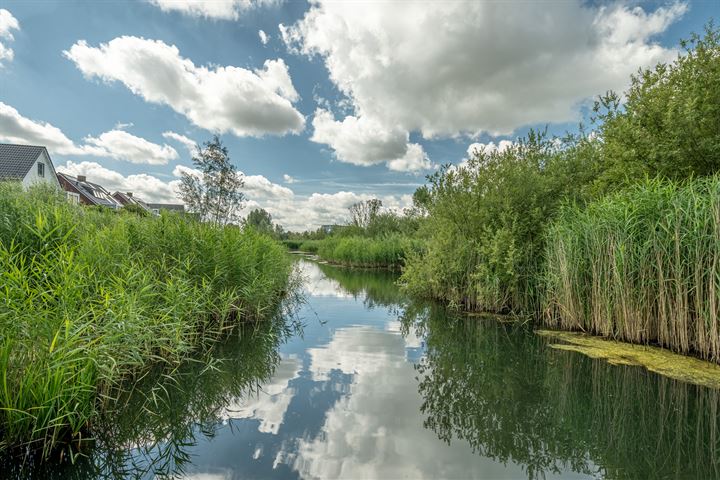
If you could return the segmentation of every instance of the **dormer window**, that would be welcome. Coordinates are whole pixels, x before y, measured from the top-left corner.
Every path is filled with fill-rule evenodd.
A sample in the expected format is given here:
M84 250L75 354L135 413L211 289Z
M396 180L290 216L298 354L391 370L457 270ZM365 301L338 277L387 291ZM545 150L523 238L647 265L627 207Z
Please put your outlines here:
M40 162L38 162L37 165L37 173L38 177L44 177L45 167L44 163Z

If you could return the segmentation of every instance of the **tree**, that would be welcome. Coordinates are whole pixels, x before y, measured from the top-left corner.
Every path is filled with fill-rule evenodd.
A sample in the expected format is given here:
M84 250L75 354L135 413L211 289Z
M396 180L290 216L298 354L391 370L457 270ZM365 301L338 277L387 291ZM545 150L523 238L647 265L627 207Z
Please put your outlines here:
M356 227L363 229L368 227L378 214L382 205L382 201L378 199L371 199L364 201L358 202L352 205L349 209L351 216L351 224Z
M646 176L681 180L692 177L712 175L720 171L720 30L711 23L706 27L704 36L695 35L680 44L687 51L670 64L659 64L653 69L640 70L633 78L624 103L619 95L610 92L598 100L595 107L595 121L600 124L600 134L603 144L603 172L600 180L602 187L622 187Z
M195 155L192 160L199 173L182 172L180 193L190 212L197 214L201 219L219 225L223 225L236 220L239 210L243 207L244 194L240 191L244 185L243 174L239 173L231 162L227 148L223 146L219 137L215 135L211 141L205 143L203 148L198 147Z
M244 222L246 226L249 226L260 232L272 234L274 232L274 228L271 215L265 210L260 208L252 210L247 216Z

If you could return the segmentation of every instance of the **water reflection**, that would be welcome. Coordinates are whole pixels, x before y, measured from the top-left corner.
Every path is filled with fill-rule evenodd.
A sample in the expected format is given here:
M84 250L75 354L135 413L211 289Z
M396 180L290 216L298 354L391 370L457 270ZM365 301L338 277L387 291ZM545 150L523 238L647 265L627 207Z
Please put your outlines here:
M286 336L280 324L265 324L217 352L224 362L191 364L171 377L146 378L117 414L102 425L96 447L73 468L45 470L37 478L162 478L162 474L191 479L284 478L720 478L719 392L659 377L637 368L615 367L569 352L553 350L526 328L452 314L435 304L409 301L394 285L395 275L388 272L354 271L300 260L308 301L300 313L306 323L302 335ZM17 469L5 473L13 479Z
M417 365L424 423L448 444L460 440L468 442L477 454L503 461L514 461L523 465L528 478L539 478L568 469L597 477L619 479L658 478L720 478L720 392L662 377L637 367L618 367L571 352L556 351L546 347L546 342L523 327L500 324L492 320L452 318L437 308L427 308L404 318L403 327L426 339L426 354Z

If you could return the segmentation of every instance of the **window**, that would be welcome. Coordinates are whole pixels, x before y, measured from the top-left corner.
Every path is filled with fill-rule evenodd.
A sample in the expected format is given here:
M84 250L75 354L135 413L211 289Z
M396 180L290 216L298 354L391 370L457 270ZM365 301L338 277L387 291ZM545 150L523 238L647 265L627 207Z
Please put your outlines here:
M37 165L37 175L40 177L44 177L44 173L45 167L44 163L38 162Z

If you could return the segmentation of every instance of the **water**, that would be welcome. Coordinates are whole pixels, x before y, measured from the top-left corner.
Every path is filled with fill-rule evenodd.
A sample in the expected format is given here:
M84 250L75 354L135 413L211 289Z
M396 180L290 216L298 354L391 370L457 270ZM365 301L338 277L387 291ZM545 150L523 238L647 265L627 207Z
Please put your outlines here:
M226 345L216 355L223 362L190 364L173 378L150 376L102 428L104 433L75 465L35 472L37 478L151 478L178 477L200 480L255 478L628 478L720 478L720 392L664 378L636 367L617 367L570 352L554 350L527 328L485 318L456 316L435 304L411 302L398 291L391 273L352 271L301 260L308 302L298 313L304 324L302 335L294 335L277 323L263 325ZM17 465L5 475L17 474Z

